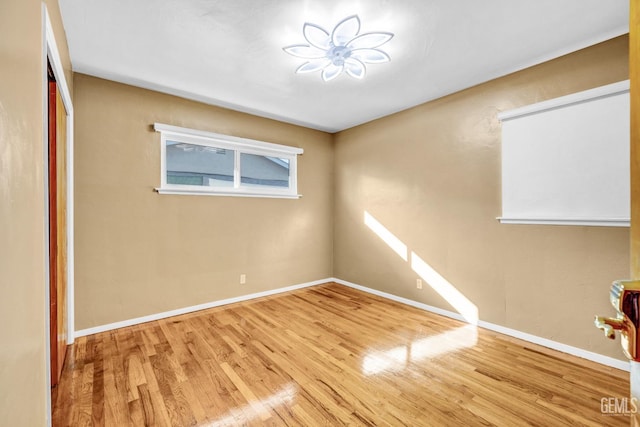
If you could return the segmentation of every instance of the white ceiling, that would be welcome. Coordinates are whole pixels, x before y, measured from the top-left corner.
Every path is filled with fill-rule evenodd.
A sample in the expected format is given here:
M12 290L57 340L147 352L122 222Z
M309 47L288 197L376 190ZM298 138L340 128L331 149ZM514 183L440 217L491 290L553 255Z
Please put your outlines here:
M342 130L443 96L628 32L628 0L618 0L267 0L59 0L74 71L105 78L330 132ZM381 48L391 56L391 63L369 65L364 80L356 80L345 74L330 82L323 82L319 72L301 75L293 72L304 60L289 55L282 50L284 46L303 43L302 28L305 22L315 23L330 31L343 17L359 14L362 32L385 31L395 33L395 37Z

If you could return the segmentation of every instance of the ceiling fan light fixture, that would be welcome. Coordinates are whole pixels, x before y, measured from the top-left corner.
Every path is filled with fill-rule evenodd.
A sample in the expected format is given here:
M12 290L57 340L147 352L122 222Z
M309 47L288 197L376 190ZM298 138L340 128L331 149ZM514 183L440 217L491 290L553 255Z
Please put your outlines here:
M361 23L357 14L345 18L338 23L330 33L318 25L306 22L303 26L303 35L307 43L287 46L282 49L290 55L309 60L296 68L296 73L308 73L321 70L321 76L324 81L329 81L334 79L344 72L353 78L362 79L366 74L366 64L376 64L390 61L390 56L378 48L393 38L394 34L389 32L372 32L360 34Z

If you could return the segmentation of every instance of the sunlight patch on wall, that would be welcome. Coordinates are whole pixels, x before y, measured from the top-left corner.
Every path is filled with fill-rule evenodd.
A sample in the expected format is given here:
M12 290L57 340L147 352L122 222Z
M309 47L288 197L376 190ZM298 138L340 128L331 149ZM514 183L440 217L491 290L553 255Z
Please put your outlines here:
M470 323L474 325L478 325L478 308L455 287L415 253L411 251L411 268L421 277L460 314Z
M408 250L406 245L385 227L371 215L366 210L364 213L364 223L395 252L406 262L408 259Z
M474 325L478 324L479 316L477 306L467 298L454 286L414 252L411 250L411 268L416 273L444 299L468 322ZM408 254L409 250L406 244L397 237L368 212L364 210L364 223L370 229L392 249L397 254L404 260L408 262Z

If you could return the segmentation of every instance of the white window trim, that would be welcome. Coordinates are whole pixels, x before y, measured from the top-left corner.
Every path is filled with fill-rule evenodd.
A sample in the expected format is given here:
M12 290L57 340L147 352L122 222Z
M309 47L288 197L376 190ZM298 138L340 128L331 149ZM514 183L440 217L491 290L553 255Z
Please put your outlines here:
M158 123L154 123L154 130L161 133L160 147L161 151L161 187L154 189L160 194L197 195L284 198L296 199L302 197L297 192L297 155L303 154L303 149L261 141L180 127ZM166 142L168 140L232 150L235 152L234 171L234 187L202 187L186 185L168 184L166 166ZM266 156L274 156L289 159L289 187L285 189L275 188L258 188L252 187L248 188L240 186L240 158L242 153Z

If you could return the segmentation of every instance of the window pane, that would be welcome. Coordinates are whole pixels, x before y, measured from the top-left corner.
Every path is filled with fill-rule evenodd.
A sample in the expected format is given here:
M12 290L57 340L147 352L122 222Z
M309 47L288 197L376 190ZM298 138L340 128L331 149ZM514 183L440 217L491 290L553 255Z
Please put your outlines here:
M220 148L171 141L167 141L166 156L167 184L172 184L217 187L234 187L234 151Z
M274 187L289 188L289 172L290 168L289 159L274 157L241 153L241 159L240 163L241 173L241 187Z

